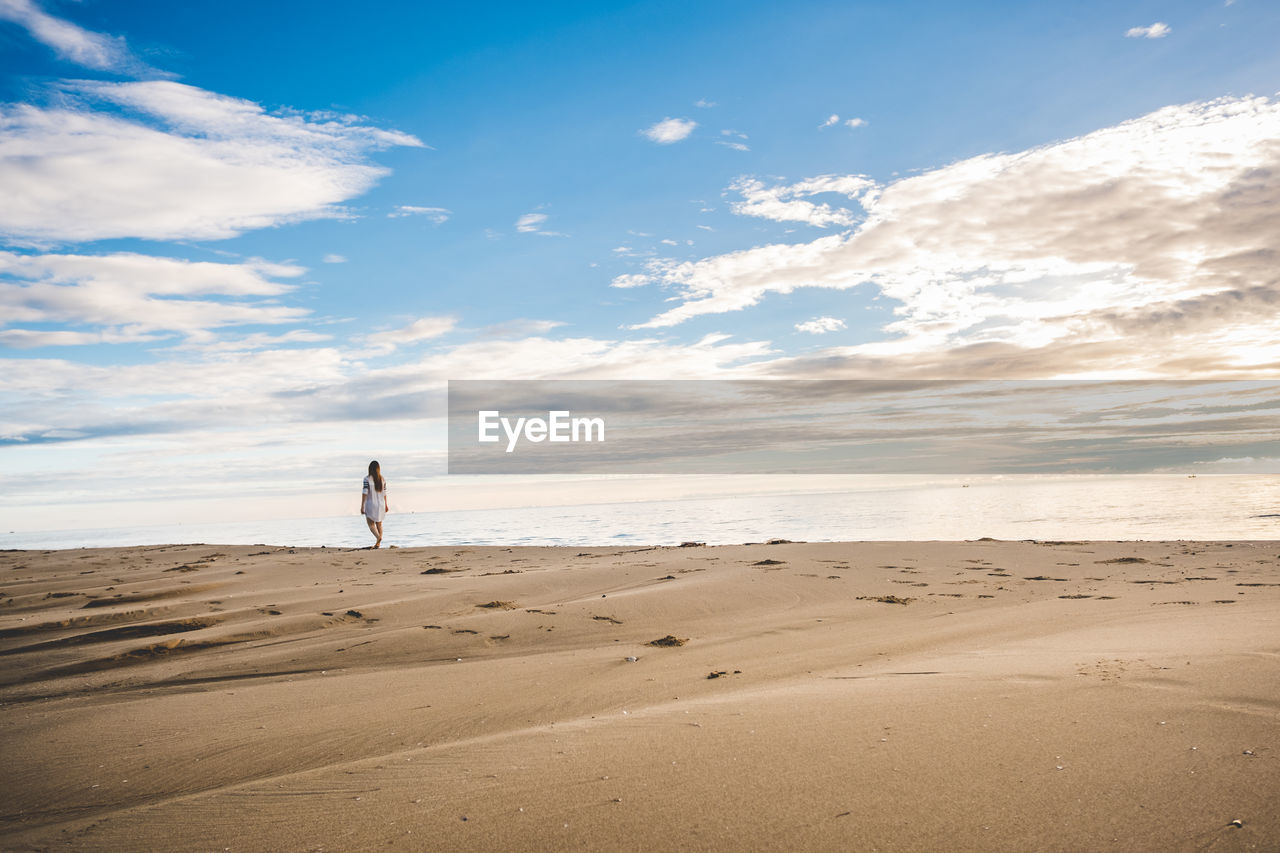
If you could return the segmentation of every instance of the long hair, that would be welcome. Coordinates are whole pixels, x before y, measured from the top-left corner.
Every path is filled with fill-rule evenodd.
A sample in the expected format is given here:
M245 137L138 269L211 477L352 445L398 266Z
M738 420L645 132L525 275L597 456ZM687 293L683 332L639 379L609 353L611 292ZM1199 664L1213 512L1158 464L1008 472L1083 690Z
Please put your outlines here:
M380 472L380 465L376 460L369 463L368 472L372 484L376 492L381 492L385 490L385 481Z

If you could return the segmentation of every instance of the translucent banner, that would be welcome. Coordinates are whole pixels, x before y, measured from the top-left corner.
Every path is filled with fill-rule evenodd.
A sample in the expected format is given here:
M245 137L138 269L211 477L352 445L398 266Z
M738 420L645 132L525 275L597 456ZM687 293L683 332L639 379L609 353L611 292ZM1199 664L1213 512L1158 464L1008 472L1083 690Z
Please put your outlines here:
M456 380L449 383L449 470L450 474L823 473L898 474L1129 473L1181 470L1218 462L1261 463L1280 460L1280 383L1272 381L1089 381L661 380Z

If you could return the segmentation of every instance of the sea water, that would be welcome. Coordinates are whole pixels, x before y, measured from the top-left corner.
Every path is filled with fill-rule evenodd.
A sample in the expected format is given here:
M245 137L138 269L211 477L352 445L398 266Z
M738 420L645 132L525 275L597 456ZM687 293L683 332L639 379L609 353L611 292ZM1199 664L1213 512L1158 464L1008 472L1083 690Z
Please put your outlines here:
M691 541L719 544L755 542L776 538L804 541L1030 539L1172 540L1271 539L1280 537L1280 475L1184 477L1151 475L934 484L835 492L416 513L392 511L385 523L385 546L530 545L610 546L671 545ZM344 547L367 546L372 540L362 516L32 532L13 531L0 534L0 548L58 548L120 546L168 543L255 544Z

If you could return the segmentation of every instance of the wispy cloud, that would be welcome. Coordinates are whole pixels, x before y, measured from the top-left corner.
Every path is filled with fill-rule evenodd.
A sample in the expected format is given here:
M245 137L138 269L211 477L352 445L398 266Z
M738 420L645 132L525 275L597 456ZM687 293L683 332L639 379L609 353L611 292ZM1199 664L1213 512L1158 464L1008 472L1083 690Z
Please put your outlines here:
M854 128L862 127L867 123L863 118L857 117L852 118L842 121L840 115L832 113L824 122L819 125L819 129L824 129L838 125Z
M1261 98L1235 98L1165 108L1142 118L1022 153L980 156L867 191L859 198L866 217L853 231L793 245L766 245L692 262L656 259L645 266L650 280L675 288L681 302L642 325L668 327L697 316L744 309L774 294L806 287L837 289L872 285L897 306L885 340L828 353L822 368L936 370L944 376L967 370L1041 376L1172 371L1192 376L1275 369L1280 353L1272 321L1280 304L1275 258L1280 255L1280 102ZM742 212L781 213L776 200L748 184Z
M841 319L830 317L818 317L805 322L796 324L794 328L798 331L816 335L846 329L846 322Z
M113 329L93 331L80 331L18 328L0 328L0 348L23 349L149 342L163 339L165 335L129 326L122 326Z
M305 309L281 305L275 298L295 288L277 279L300 277L305 270L297 266L255 261L236 264L197 262L128 253L105 255L42 254L34 255L0 252L0 323L3 342L12 347L148 341L175 335L189 337L223 327L298 322L310 313ZM52 323L73 326L55 333L29 327Z
M399 344L413 343L438 337L447 333L455 328L457 324L457 318L453 316L430 316L421 318L406 326L397 329L376 333L377 338Z
M620 275L614 278L611 282L612 287L624 289L643 286L654 282L655 278L649 275L633 273Z
M366 347L385 355L400 347L438 338L450 332L456 328L458 320L455 316L424 316L405 326L371 333L361 338Z
M1135 27L1131 28L1125 32L1125 37L1130 38L1138 38L1157 39L1165 37L1171 32L1171 28L1166 24L1162 22L1156 22L1146 27Z
M61 58L87 68L98 70L131 73L143 73L152 71L130 52L123 38L88 31L68 21L49 14L32 0L0 0L0 21L10 21L26 29L33 38L50 48Z
M732 342L728 335L708 335L687 344L656 338L617 340L583 337L551 339L537 332L539 321L530 321L527 335L486 334L453 346L430 347L416 358L385 366L368 365L367 356L387 353L386 345L428 341L452 327L448 318L425 318L405 327L354 340L351 349L323 346L204 353L143 364L96 366L60 359L9 359L0 375L0 443L68 442L103 436L185 434L230 427L239 431L219 438L220 447L237 438L246 441L283 426L315 431L327 423L344 428L362 417L385 423L443 415L441 392L450 378L706 378L735 375L742 366L773 353L768 344L758 341Z
M681 141L687 138L699 124L691 119L668 118L656 123L642 131L643 135L652 141L659 144L669 144Z
M342 255L334 253L328 253L323 256L322 262L328 264L338 264L347 263L348 259Z
M523 233L537 233L548 218L546 214L536 213L528 213L519 217L516 223L516 230Z
M433 224L439 225L447 221L452 216L452 211L442 207L431 207L408 205L399 205L386 215L390 218L396 218L412 216L419 216L427 218Z
M517 231L521 233L531 233L546 236L568 236L560 232L545 229L544 225L548 222L548 214L532 212L523 215L518 218L515 225Z
M493 338L517 338L541 336L555 329L566 325L563 321L528 319L515 319L509 321L484 327L480 332L480 337Z
M228 335L220 331L201 331L192 333L184 343L168 348L174 351L197 351L205 353L226 353L273 349L325 342L332 340L334 336L305 329L295 329L279 334L256 332L245 335Z
M719 105L716 102L705 99L700 99L693 104L699 108L713 108Z
M716 140L716 144L736 150L741 151L748 151L750 150L749 146L744 143L725 140Z
M369 189L387 170L368 161L368 153L394 146L422 146L415 137L334 118L310 119L298 115L272 115L257 104L170 81L115 83L81 81L61 84L56 106L0 105L0 184L6 188L6 202L0 206L0 237L31 245L128 237L162 240L227 238L252 229L309 219L347 216L338 204ZM126 114L95 108L106 103Z
M818 227L833 225L852 225L860 218L847 208L834 208L826 204L817 204L803 199L819 194L834 193L857 199L876 186L875 182L865 176L845 176L825 175L789 185L767 186L760 180L748 177L739 178L730 185L729 189L740 194L743 200L731 203L733 213L781 221L795 221Z

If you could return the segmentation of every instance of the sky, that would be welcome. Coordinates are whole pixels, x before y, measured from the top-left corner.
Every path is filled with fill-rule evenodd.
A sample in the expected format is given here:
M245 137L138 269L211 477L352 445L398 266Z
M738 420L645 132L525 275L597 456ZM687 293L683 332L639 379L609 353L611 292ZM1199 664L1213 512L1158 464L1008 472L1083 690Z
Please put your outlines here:
M884 379L1280 379L1280 5L1267 1L1015 3L701 2L503 4L183 2L0 0L0 515L7 530L349 513L352 488L370 457L382 460L401 509L440 509L486 490L500 504L503 485L445 478L444 396L449 379ZM596 483L578 496L612 500L623 487Z

